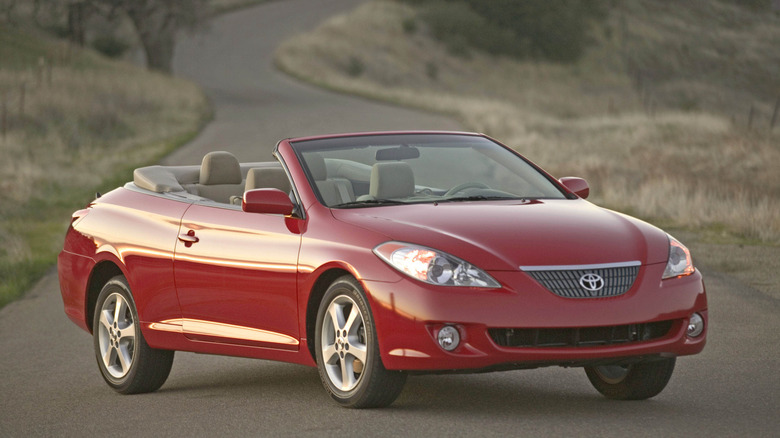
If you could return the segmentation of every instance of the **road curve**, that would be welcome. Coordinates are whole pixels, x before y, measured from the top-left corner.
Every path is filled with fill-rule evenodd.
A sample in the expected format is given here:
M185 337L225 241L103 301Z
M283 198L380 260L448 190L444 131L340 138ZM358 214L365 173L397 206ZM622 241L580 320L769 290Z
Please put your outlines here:
M50 273L22 298L0 310L0 436L82 436L99 435L162 436L324 436L562 436L776 436L778 429L780 345L774 335L780 331L779 303L722 274L705 271L710 299L710 342L702 355L681 359L666 391L646 402L616 402L603 399L590 386L582 370L558 368L464 376L425 376L409 378L405 391L389 410L353 411L336 407L322 390L315 368L266 361L177 353L171 376L159 392L123 397L110 390L101 379L93 355L91 338L64 317L56 276ZM451 129L458 126L448 119L316 90L280 75L272 67L271 54L277 43L293 34L310 28L327 16L355 5L359 0L287 0L233 13L217 19L207 33L186 37L177 47L176 72L201 83L215 106L215 119L199 138L164 159L166 164L196 164L205 152L217 149L232 150L242 160L265 160L279 138L316 133L406 128Z
M460 129L456 122L441 116L377 103L321 90L289 78L274 69L272 61L274 51L280 43L294 34L313 28L326 17L351 8L366 0L286 0L242 11L222 17L204 33L190 38L177 46L177 55L174 65L177 74L190 78L201 85L216 108L215 119L195 141L164 159L165 164L197 164L206 152L217 149L229 150L237 155L242 162L270 159L270 152L279 140L295 136L360 131L404 129Z

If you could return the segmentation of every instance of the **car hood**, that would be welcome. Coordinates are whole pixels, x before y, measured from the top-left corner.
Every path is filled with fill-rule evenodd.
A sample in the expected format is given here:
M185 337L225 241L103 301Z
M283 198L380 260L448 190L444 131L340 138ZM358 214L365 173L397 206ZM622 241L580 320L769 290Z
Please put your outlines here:
M663 231L637 219L595 206L585 200L568 200L459 202L389 206L355 209L333 209L332 213L337 220L382 234L392 240L417 244L444 251L487 270L516 270L522 266L580 265L639 261L643 264L665 263L668 256L668 239Z

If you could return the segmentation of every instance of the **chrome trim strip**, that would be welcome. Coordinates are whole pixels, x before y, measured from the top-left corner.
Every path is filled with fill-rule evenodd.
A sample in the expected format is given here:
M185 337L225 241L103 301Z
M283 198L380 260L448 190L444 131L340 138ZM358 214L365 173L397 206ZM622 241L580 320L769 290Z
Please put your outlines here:
M276 344L295 346L299 345L299 341L291 336L266 330L223 323L186 318L177 318L149 324L149 328L155 330L194 335L210 336Z
M537 266L519 266L520 270L528 272L533 271L541 271L582 270L601 269L620 268L637 266L641 266L641 261L630 261L628 262L624 262L600 264L578 265L559 265Z
M388 354L393 356L404 357L427 358L431 355L412 349L398 348L389 352Z

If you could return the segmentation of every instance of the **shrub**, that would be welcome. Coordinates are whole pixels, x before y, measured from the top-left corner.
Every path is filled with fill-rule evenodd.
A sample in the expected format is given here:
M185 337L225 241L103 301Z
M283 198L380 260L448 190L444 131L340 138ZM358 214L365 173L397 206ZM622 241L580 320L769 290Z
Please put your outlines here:
M412 18L407 18L403 20L402 25L403 29L406 34L412 34L416 33L417 29L417 21Z
M435 63L431 62L427 62L426 65L426 74L429 79L434 80L434 81L438 79L439 72L439 68L438 67Z
M492 24L488 19L477 13L464 2L449 2L437 1L429 4L423 9L422 17L429 25L435 37L444 43L453 54L460 55L467 55L469 47L493 54L502 55L523 56L527 54L522 52L522 47L516 34L510 30Z
M92 47L99 52L110 58L119 58L129 49L129 44L113 36L101 36L95 38L92 42Z
M348 63L346 67L346 72L349 76L353 77L357 77L361 76L365 69L365 65L360 57L354 56L350 56Z
M588 33L592 23L604 21L609 11L608 0L437 0L404 0L408 3L422 6L422 17L431 27L435 36L449 46L460 38L472 47L492 54L513 56L518 58L531 57L565 63L577 61L583 54L589 40Z

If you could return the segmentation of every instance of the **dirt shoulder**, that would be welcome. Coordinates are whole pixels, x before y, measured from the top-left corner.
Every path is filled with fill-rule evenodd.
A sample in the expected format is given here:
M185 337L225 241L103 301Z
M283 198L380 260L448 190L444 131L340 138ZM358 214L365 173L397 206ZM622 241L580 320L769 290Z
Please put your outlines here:
M674 232L676 237L684 241L691 251L696 265L706 275L708 271L715 271L736 278L747 285L775 301L780 303L780 247L765 245L752 245L741 243L717 243L707 242L707 238L694 231Z

